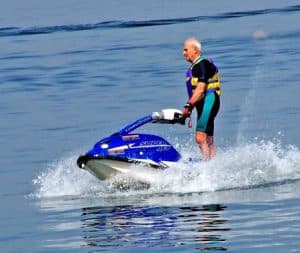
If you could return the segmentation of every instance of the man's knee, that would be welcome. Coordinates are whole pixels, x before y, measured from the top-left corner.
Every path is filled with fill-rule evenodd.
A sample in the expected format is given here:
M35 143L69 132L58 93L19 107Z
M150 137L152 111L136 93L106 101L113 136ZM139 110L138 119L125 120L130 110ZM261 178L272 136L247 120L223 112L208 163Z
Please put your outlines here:
M207 143L207 134L203 132L197 131L195 135L196 142L200 145L204 143Z

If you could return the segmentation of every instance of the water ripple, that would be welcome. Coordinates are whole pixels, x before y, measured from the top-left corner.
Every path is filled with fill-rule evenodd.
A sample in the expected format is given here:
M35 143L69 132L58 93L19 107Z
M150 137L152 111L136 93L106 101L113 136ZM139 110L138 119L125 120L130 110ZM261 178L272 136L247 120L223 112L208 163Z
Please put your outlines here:
M135 28L140 27L169 25L176 24L192 22L196 22L204 20L220 20L236 18L241 18L251 16L284 13L296 12L300 11L300 5L295 5L279 8L272 8L257 10L230 12L207 16L207 15L182 18L160 19L151 20L133 21L119 21L115 20L93 23L87 24L65 25L50 26L40 27L0 27L0 37L13 36L33 35L40 34L46 34L58 32L68 32L85 30L104 29Z

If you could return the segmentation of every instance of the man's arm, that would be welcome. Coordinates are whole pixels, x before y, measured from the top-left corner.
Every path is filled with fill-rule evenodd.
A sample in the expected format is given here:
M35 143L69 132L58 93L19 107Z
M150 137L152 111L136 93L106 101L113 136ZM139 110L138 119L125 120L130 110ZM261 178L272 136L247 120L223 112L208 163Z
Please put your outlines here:
M183 115L185 118L190 117L190 116L195 104L198 102L203 95L205 91L206 84L203 82L198 82L197 86L193 92L193 94L192 96L184 107L183 111Z
M198 82L197 86L194 91L192 96L189 100L189 102L191 105L195 105L198 102L205 92L206 84L203 82Z

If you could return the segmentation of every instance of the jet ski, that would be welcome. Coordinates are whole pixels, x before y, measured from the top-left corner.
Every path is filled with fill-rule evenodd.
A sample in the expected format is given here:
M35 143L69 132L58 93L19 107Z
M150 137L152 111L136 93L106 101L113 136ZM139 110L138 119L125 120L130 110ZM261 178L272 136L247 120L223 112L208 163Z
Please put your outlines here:
M146 116L140 118L110 136L100 140L86 153L78 157L77 162L78 168L85 169L101 180L106 180L120 173L128 173L134 164L142 165L156 169L166 169L181 159L181 156L177 150L167 141L161 137L156 135L140 133L133 133L134 130L148 123L177 124L175 123L185 125L185 119L181 111L177 109L164 109L159 112L154 112Z

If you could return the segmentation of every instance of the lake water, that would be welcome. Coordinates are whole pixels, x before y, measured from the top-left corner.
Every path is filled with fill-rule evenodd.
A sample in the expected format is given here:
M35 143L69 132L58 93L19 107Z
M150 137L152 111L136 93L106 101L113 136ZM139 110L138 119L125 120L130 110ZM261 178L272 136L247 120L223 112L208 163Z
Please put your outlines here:
M197 252L201 251L256 252L300 252L300 130L299 68L300 58L300 6L298 1L191 1L157 1L117 0L61 1L13 0L1 4L0 15L0 116L0 146L1 150L0 185L1 202L0 217L0 251L8 253L17 252ZM182 58L182 43L190 35L201 39L205 55L214 59L221 72L223 87L221 110L216 121L215 137L219 155L208 163L179 164L159 174L149 174L153 182L149 189L131 188L125 191L117 189L118 177L107 182L102 182L76 167L76 160L79 154L87 151L95 142L140 117L164 108L182 108L186 101L185 72L189 64ZM198 157L199 153L193 139L194 130L184 126L150 125L140 130L157 134L167 139L186 157ZM135 174L124 177L130 185L135 186Z

